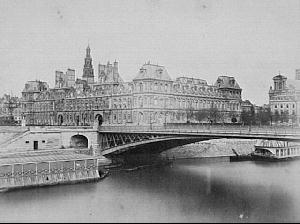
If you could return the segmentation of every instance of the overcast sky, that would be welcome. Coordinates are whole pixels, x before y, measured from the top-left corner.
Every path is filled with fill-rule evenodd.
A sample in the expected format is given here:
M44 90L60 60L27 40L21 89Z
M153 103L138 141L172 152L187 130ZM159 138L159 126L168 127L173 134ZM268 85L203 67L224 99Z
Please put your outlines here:
M119 61L119 71L125 81L131 81L143 64L148 61L165 66L173 79L179 76L186 76L204 79L210 84L214 83L219 75L234 76L242 89L242 97L260 105L268 102L268 92L273 76L277 75L279 71L290 79L294 79L295 69L300 68L300 0L272 0L268 1L258 0L221 0L217 1L197 0L172 0L168 1L152 0L109 0L105 1L95 0L61 0L57 1L44 0L28 1L0 0L0 79L1 83L0 94L9 93L20 95L26 81L38 79L49 83L52 88L54 86L55 70L75 69L77 77L81 78L86 46L90 44L94 68L97 76L97 64L115 60Z

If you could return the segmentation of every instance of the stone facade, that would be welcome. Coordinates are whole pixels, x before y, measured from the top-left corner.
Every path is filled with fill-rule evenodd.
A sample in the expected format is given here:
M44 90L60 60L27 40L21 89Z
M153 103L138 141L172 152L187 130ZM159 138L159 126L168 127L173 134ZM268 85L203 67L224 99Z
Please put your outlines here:
M21 122L21 100L19 97L13 96L6 94L4 94L4 96L0 98L0 125L13 125L20 124Z
M271 85L269 92L269 103L272 114L278 114L279 116L285 114L288 116L288 123L293 123L300 124L300 79L299 70L296 70L296 75L294 80L289 80L284 76L280 74L273 77L274 84L273 88Z
M241 103L241 107L242 111L246 112L250 112L254 109L254 105L248 100L243 101Z
M182 77L172 80L168 73L167 69L163 66L146 63L141 67L133 81L129 82L124 82L120 76L117 62L98 65L98 81L94 82L94 76L89 46L86 52L86 57L84 66L82 79L76 79L75 86L56 88L51 89L47 86L41 90L34 90L31 86L32 82L27 83L23 92L22 91L23 101L22 105L23 111L23 115L27 125L65 125L69 126L117 125L162 125L168 123L186 123L188 118L187 114L191 112L196 112L205 109L216 108L223 116L218 122L232 123L232 117L234 117L239 121L241 110L241 89L236 81L234 77L223 76L219 76L214 85L209 85L205 80L192 78ZM192 118L190 122L200 122ZM208 122L207 119L202 122Z

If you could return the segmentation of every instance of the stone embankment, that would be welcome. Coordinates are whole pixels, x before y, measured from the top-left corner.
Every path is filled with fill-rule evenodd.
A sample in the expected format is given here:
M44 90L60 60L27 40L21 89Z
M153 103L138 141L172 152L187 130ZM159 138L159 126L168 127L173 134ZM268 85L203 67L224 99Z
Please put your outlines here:
M232 150L233 149L239 154L248 154L254 151L254 146L257 140L252 140L230 139L216 139L212 140L194 143L174 148L161 153L161 156L164 157L177 159L186 158L211 157L233 156L235 155Z

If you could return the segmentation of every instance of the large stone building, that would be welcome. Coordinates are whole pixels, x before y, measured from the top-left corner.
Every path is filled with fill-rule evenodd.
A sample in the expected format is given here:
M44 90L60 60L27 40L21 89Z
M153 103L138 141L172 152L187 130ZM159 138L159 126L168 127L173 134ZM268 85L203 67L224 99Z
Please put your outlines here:
M22 93L23 99L23 115L27 125L86 125L90 126L95 124L102 125L162 125L168 123L186 123L188 118L187 114L191 112L197 112L205 109L216 108L222 116L219 116L218 122L232 122L233 117L235 121L239 121L241 109L241 89L236 81L234 77L223 76L219 76L214 85L209 85L205 80L192 78L182 77L172 80L164 66L155 65L148 62L141 67L133 81L129 82L124 82L120 76L117 62L98 65L98 80L94 81L94 72L92 64L92 59L89 46L86 50L86 56L83 71L82 79L77 79L74 85L72 72L72 79L68 79L68 75L56 75L57 80L71 80L69 85L67 81L62 81L63 84L56 84L55 88L49 88L47 84L39 81L27 82ZM200 122L194 118L191 118L190 122ZM208 122L207 118L201 122Z
M300 71L298 68L296 71L295 80L289 80L284 76L280 74L273 77L274 84L273 88L271 85L269 92L269 103L271 111L274 117L277 113L278 116L287 116L287 123L291 123L300 124Z

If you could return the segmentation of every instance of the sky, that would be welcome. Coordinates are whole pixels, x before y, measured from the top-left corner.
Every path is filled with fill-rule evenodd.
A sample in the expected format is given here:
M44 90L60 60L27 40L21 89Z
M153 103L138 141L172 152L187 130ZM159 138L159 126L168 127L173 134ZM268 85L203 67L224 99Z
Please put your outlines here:
M182 76L204 79L210 84L214 83L220 75L234 76L242 89L242 98L258 105L268 103L268 90L273 83L272 78L279 73L290 79L294 79L296 69L300 67L300 0L165 0L41 0L0 0L0 95L7 93L20 96L27 80L40 80L48 82L50 86L54 88L55 70L65 71L69 68L75 69L76 76L81 79L86 47L90 45L94 69L97 77L97 66L99 62L104 64L118 60L120 76L126 81L131 81L137 74L141 66L146 62L165 66L172 79Z

